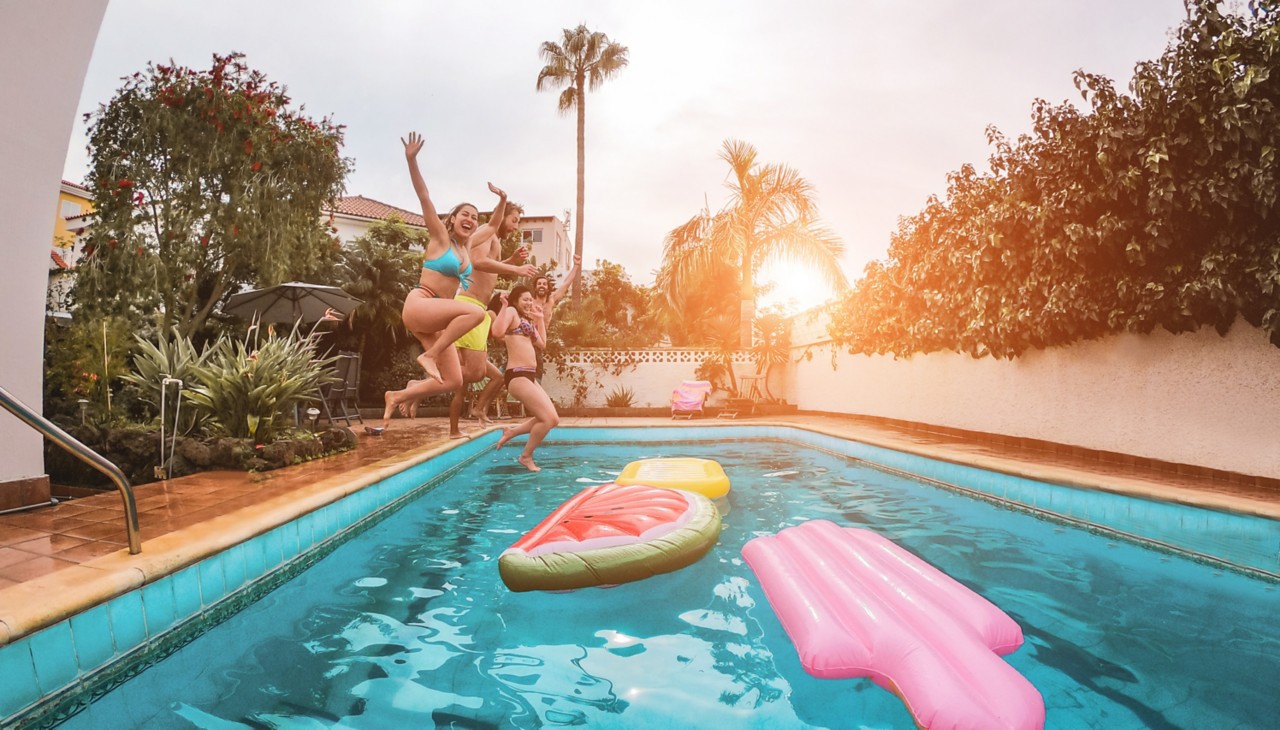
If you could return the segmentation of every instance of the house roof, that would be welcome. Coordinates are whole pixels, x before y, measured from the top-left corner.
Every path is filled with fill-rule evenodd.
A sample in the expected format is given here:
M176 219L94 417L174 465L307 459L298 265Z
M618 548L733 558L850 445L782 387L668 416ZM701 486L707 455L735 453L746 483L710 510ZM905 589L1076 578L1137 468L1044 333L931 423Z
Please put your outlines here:
M357 217L378 220L386 220L394 215L409 225L424 227L426 222L421 215L362 196L339 197L335 204L330 210L335 213Z
M69 270L73 267L56 251L51 251L51 259L58 268L64 270Z
M63 179L61 181L62 185L73 188L83 191L87 193L90 192L88 188L82 185Z

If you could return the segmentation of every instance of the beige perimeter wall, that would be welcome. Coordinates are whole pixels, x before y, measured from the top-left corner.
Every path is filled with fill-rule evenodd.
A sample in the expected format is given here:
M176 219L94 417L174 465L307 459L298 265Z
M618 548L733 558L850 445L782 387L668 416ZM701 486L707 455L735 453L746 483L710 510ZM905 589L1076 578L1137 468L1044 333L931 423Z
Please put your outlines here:
M903 358L855 355L832 349L820 314L808 313L793 320L793 362L770 375L772 393L802 410L873 416L1039 440L1280 479L1280 348L1272 347L1262 331L1239 321L1224 339L1211 329L1177 336L1161 331L1148 335L1125 334L1063 348L1030 352L1012 361L939 353ZM633 363L616 374L590 364L608 351L580 351L574 361L590 368L586 407L603 406L608 393L620 385L633 389L635 407L668 406L672 388L693 373L708 351L671 349L626 352ZM543 383L561 408L573 405L572 388L552 367ZM744 354L735 366L738 375L754 373L754 367Z
M1125 334L1066 347L1032 352L1013 360L977 359L953 353L936 353L903 359L836 353L834 370L824 324L817 317L795 322L793 341L798 355L809 349L813 357L793 364L779 377L788 400L803 410L830 411L884 417L1040 440L1280 479L1280 348L1272 347L1263 331L1238 321L1224 339L1211 329L1176 336L1162 330L1148 335Z

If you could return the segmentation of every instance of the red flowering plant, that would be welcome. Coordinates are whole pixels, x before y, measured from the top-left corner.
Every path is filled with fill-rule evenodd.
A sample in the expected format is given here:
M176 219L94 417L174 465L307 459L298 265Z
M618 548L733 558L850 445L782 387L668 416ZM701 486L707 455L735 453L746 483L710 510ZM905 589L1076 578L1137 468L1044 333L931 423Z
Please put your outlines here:
M243 54L215 55L207 71L155 63L125 79L112 99L87 116L92 167L89 184L94 197L96 223L90 233L72 297L85 314L122 313L154 317L163 332L174 326L185 336L200 330L218 302L243 285L263 286L293 279L316 280L333 271L337 259L319 213L341 193L351 162L340 155L344 128L327 117L315 122L293 107L284 87L245 65Z

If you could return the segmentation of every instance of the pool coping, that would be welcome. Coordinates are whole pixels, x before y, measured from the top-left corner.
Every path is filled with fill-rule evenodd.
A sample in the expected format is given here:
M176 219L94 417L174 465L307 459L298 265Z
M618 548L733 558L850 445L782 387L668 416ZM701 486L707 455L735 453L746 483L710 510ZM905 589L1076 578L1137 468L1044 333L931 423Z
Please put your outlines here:
M231 513L145 541L143 552L134 556L122 550L0 590L0 648L169 575L340 500L386 478L498 431L492 426L467 438L414 448ZM675 422L663 420L601 419L603 423L562 424L553 440L562 441L575 429L604 428L686 428L783 427L861 443L903 453L1037 481L1195 507L1280 520L1280 503L1245 497L1203 492L1150 479L1104 476L1065 466L1016 460L994 454L975 453L954 445L913 443L904 439L852 433L847 429L777 420Z

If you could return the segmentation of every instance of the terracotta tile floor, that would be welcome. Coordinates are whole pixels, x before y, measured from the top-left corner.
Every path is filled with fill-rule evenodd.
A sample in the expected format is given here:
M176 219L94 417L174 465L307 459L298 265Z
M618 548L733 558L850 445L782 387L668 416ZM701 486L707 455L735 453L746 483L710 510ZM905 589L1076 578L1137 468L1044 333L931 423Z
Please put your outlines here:
M1130 465L1104 462L1017 447L995 446L959 437L938 435L841 416L796 415L767 419L835 433L879 445L1039 478L1271 516L1280 519L1280 493L1266 488L1176 474ZM326 478L349 473L403 453L447 442L447 424L444 418L425 418L410 422L396 421L388 432L379 438L360 433L357 449L343 454L267 473L208 472L135 488L142 541L146 541L243 509ZM33 510L0 516L0 590L123 549L127 544L121 501L117 493L110 492ZM660 418L564 418L563 426L669 425L673 422ZM764 419L745 419L733 422L679 422L693 426L759 422Z

